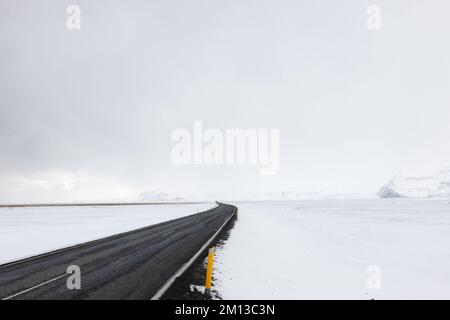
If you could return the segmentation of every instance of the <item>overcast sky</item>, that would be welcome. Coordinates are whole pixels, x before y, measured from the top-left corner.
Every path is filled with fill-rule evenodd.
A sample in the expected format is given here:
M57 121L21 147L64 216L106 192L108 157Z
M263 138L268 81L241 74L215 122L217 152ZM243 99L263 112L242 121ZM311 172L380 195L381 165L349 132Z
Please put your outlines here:
M140 192L161 187L169 192L202 195L214 194L221 198L287 190L313 190L374 193L395 174L427 174L450 165L450 41L450 2L433 0L341 0L279 0L145 0L141 1L87 0L0 0L0 203L135 199ZM193 120L201 120L206 128L251 128L280 129L280 167L277 175L261 176L258 166L176 166L171 161L171 134L177 127L192 130ZM382 28L378 31L368 30L366 8L374 3L382 9ZM81 7L81 30L68 30L66 9L71 3Z

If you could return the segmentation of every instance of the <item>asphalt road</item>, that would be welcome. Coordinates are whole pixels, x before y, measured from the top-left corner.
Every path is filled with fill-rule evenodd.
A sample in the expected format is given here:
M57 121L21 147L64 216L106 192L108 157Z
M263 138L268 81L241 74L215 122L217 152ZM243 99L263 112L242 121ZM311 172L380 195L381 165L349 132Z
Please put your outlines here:
M0 299L142 299L150 299L162 288L173 275L179 271L224 224L235 212L235 206L220 204L216 208L203 212L84 244L0 266ZM69 265L78 265L81 271L81 289L68 290L67 281L70 275L66 272Z

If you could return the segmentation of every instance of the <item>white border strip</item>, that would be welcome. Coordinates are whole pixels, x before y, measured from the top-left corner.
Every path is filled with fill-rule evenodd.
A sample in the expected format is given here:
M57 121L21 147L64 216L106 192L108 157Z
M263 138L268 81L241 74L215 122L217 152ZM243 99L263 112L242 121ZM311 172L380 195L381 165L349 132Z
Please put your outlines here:
M37 285L30 288L17 293L2 299L3 300L8 300L33 290L50 283L67 276L70 274L66 273L64 274L52 279Z
M211 238L209 238L195 255L187 262L176 272L171 276L168 280L157 292L150 300L159 300L163 295L172 285L176 279L177 278L183 274L193 263L198 257L207 247L214 239L220 232L224 227L234 216L236 212L236 208L235 208L233 213L224 223Z

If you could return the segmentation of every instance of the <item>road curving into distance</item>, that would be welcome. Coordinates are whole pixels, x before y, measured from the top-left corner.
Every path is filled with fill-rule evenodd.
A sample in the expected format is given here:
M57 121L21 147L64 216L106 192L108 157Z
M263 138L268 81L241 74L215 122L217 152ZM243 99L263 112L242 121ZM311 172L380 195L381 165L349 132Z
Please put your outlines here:
M54 299L158 299L170 285L202 251L206 250L209 244L236 212L236 207L218 202L218 206L210 210L113 236L22 260L6 264L0 266L0 299L37 299L41 300ZM80 267L81 289L68 289L67 282L72 275L67 273L67 268L74 265Z

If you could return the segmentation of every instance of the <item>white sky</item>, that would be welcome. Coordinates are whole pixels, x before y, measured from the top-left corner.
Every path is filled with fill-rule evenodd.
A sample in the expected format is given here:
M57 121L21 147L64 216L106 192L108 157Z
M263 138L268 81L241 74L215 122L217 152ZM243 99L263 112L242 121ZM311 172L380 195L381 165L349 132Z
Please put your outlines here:
M287 190L307 190L375 192L395 174L428 174L450 164L449 137L450 99L450 2L443 0L338 1L262 0L172 0L120 1L0 0L0 142L2 149L0 160L0 202L33 202L111 199L132 199L145 190L161 187L170 192L202 195L215 194L220 198ZM280 128L280 170L276 176L260 176L258 166L174 166L170 158L172 130L191 127L194 120L201 120L206 128ZM369 32L366 26L368 4L378 4L382 10L382 30ZM67 31L65 8L70 4L80 5L81 31Z

